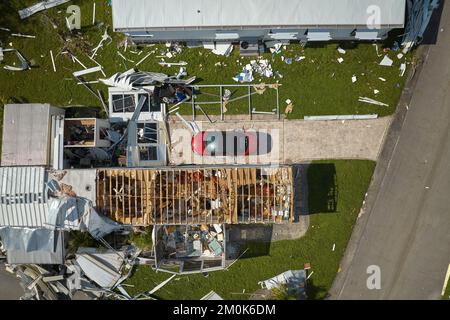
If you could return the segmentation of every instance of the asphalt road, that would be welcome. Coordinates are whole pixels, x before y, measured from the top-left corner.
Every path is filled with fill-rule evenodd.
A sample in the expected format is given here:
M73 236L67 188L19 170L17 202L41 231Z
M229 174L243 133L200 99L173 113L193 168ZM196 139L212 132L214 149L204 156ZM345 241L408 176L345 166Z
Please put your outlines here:
M0 300L18 300L24 293L22 287L20 287L18 279L13 275L5 271L5 265L0 261Z
M450 14L450 2L444 5L441 17L437 43L428 47L422 70L418 76L400 133L394 142L392 156L386 162L382 177L374 177L379 180L370 192L374 202L360 216L341 265L341 271L338 275L330 292L330 299L440 299L444 279L450 260ZM369 276L366 269L371 265L379 266L380 270L381 288L369 290L366 283Z

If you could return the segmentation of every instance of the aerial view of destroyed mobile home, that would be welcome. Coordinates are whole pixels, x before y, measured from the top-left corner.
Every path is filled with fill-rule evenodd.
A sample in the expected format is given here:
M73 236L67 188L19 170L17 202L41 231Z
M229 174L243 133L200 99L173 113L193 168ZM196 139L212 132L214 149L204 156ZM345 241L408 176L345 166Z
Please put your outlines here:
M438 299L449 297L450 253L448 206L449 157L448 132L450 100L442 84L449 84L450 3L432 0L48 0L0 1L0 109L1 125L0 208L0 299L36 300L83 299L145 300L294 300L317 299Z

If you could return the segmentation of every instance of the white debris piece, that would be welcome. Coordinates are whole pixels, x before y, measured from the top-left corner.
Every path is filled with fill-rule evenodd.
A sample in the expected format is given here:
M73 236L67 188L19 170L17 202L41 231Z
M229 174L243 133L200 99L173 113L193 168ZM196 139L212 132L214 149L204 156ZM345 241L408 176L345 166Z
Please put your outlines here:
M54 72L56 72L56 68L53 54L52 50L50 50L50 54L53 68Z
M404 55L401 53L400 52L397 56L397 57L399 60L402 59Z
M393 62L392 58L391 60L387 55L385 55L381 62L380 61L379 65L384 66L392 66Z
M386 79L381 77L378 78L378 79L384 82L386 82Z
M100 72L102 68L99 66L75 72L73 72L73 74L75 77L79 77L88 74L98 72Z
M359 97L358 101L361 102L377 105L382 106L389 106L389 105L373 99L366 97Z
M400 76L403 77L406 71L406 64L404 63L402 63L400 67Z
M344 54L347 52L343 49L339 47L338 46L337 50L339 53Z
M47 0L37 3L30 7L23 9L19 11L20 18L23 19L27 18L32 15L38 12L57 6L65 3L71 1L69 0Z
M295 61L301 61L307 58L304 56L300 56L296 58L295 57Z
M177 79L179 79L185 76L187 76L187 71L185 67L180 67L179 71L176 76Z
M358 80L357 79L356 75L353 75L352 78L352 83L354 83Z
M146 56L144 56L138 63L137 62L135 66L137 67L139 65L149 57L153 52L148 53Z
M379 93L379 90L375 89L373 90L375 91L373 91L375 95Z
M174 62L166 62L162 60L158 64L162 66L169 66L167 67L174 66L186 66L188 63L184 61Z
M233 50L233 45L230 43L221 44L219 43L210 43L206 42L202 44L204 48L213 51L211 52L217 55L222 55L228 57L231 53Z
M344 59L340 57L336 60L340 63L341 63L345 60Z

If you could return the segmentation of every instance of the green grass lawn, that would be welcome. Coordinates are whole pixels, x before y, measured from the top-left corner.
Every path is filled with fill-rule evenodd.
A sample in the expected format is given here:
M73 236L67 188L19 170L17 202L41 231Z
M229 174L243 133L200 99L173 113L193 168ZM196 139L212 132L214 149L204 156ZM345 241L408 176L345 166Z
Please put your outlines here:
M310 218L310 227L305 236L297 240L282 241L269 244L261 243L251 243L246 254L227 271L221 271L213 272L206 278L200 274L180 276L176 278L157 292L157 297L163 299L198 299L213 289L225 299L248 299L249 295L235 294L231 293L253 292L259 288L258 281L265 280L289 269L302 269L305 262L309 262L314 272L308 283L308 293L310 299L323 299L326 295L339 268L339 264L344 252L374 169L375 163L368 161L358 161L342 160L313 162L308 170ZM156 273L149 266L142 266L137 268L133 275L126 283L135 286L126 288L130 294L136 294L151 289L171 275L163 272ZM331 250L335 243L335 252Z
M111 9L105 0L96 0L97 7L96 14L97 22L103 22L101 26L92 26L92 0L74 1L43 12L21 21L16 11L36 2L34 0L3 1L0 5L0 26L10 28L15 32L36 35L36 39L10 37L5 31L0 31L0 39L5 47L13 47L20 50L28 60L32 61L34 66L31 70L23 72L13 72L0 68L0 101L17 102L47 102L57 106L79 105L97 107L101 112L100 103L84 86L75 84L72 72L80 70L81 66L74 62L67 56L58 54L63 46L69 44L75 55L88 67L95 67L94 63L87 58L90 49L97 45L106 27L109 26L109 34L113 36L114 42L100 50L96 60L103 65L107 77L133 67L133 63L127 61L125 67L121 58L117 55L118 45L123 39L122 34L114 34L111 29ZM254 83L279 81L282 85L280 92L281 111L284 112L285 100L289 98L294 102L294 112L287 118L301 118L305 115L350 114L376 113L381 116L390 114L394 111L406 78L399 76L399 60L395 57L396 53L390 50L389 55L394 61L394 67L385 67L377 65L382 58L376 55L375 47L370 43L347 43L340 45L347 50L342 65L335 60L341 56L337 51L338 43L316 44L307 45L304 50L299 44L289 45L282 53L274 57L268 52L263 57L269 59L274 70L282 74L283 78L262 78L256 75ZM218 56L202 48L185 49L171 61L188 61L188 74L197 76L197 84L234 84L232 77L239 73L252 58L240 58L238 50L234 50L230 57ZM141 55L120 51L129 59L137 62L149 52L157 51L139 66L140 70L162 72L172 75L176 74L179 67L163 67L156 64L160 59L155 57L166 50L165 44L134 49L144 51ZM63 42L61 38L70 35L64 20L66 8L71 4L76 4L81 7L82 21L82 29L78 36L84 39ZM254 106L259 110L271 110L276 104L274 90L263 96L253 96ZM249 113L245 99L239 102L231 103L228 107L228 114L244 114ZM381 107L358 102L358 96L366 96L387 103L390 107ZM305 60L287 65L280 57L293 58L305 55ZM51 49L56 57L56 74L53 70L49 52ZM91 86L96 90L100 89L106 98L107 89L105 85L95 84ZM220 111L217 106L204 106L207 112L216 114ZM15 56L7 54L4 63L12 64ZM190 104L179 110L185 114L191 113ZM96 80L100 74L87 75L86 80ZM351 80L352 75L356 75L358 79L354 85ZM381 91L376 97L373 92L374 88ZM386 78L386 82L379 81L379 77ZM408 55L406 60L411 62L412 56ZM381 53L383 47L380 43L379 48ZM221 66L216 66L216 62L221 62Z

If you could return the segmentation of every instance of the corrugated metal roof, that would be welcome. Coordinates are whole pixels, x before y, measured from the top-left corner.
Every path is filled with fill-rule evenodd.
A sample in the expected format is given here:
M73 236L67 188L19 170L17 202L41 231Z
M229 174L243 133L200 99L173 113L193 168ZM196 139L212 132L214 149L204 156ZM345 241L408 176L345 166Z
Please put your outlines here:
M47 176L44 167L0 167L0 226L25 227L43 227L48 213L47 196L45 190L45 184L47 181Z
M337 26L341 25L350 26L365 26L373 11L374 5L380 9L380 25L403 26L406 7L406 0L214 0L124 0L112 0L113 23L114 29L191 28L269 26Z

